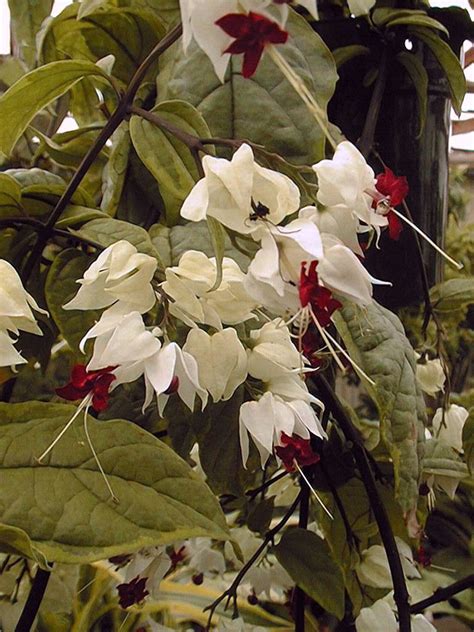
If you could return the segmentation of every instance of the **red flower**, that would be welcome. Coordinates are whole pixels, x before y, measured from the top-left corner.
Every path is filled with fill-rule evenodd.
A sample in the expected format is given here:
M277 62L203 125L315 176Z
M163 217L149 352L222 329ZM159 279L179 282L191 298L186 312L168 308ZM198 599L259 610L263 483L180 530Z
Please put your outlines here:
M376 190L390 200L390 206L395 207L401 204L404 200L409 192L409 188L407 180L405 176L397 176L386 166L384 173L381 173L376 176Z
M431 556L427 551L423 545L420 545L418 550L417 552L416 559L419 564L424 568L428 567L431 565L432 561Z
M125 609L132 605L141 603L150 592L144 588L148 578L140 578L137 576L128 583L124 583L117 586L117 590L119 595L119 604L121 608Z
M409 192L409 188L407 180L405 176L396 176L389 168L385 167L384 173L376 175L376 189L387 201L390 207L395 207L401 204L404 200ZM397 241L403 228L402 222L393 211L389 210L387 214L389 234L390 238Z
M311 261L308 272L306 272L306 262L302 262L301 269L299 291L299 296L302 307L306 307L309 303L315 316L322 327L329 325L332 314L343 305L340 302L332 297L331 291L320 285L316 269L319 261Z
M288 472L292 472L296 470L295 461L301 467L303 467L315 464L320 461L320 456L312 451L310 440L295 436L291 437L282 432L281 437L282 446L277 446L275 449L276 454L281 460L285 468Z
M310 326L306 331L302 337L301 344L302 342L302 350L304 355L309 361L313 368L318 368L322 365L322 361L320 357L318 357L317 352L323 345L323 343L320 334L315 330L314 326Z
M236 40L223 52L233 54L243 54L244 56L242 71L243 78L249 78L254 74L267 44L282 44L286 42L288 38L288 33L280 28L280 26L266 17L250 11L249 14L245 14L235 13L226 15L215 22L219 26L229 35Z
M103 369L92 371L87 371L86 366L81 364L76 364L72 369L70 382L64 386L56 389L56 393L61 397L69 401L75 401L83 398L92 393L92 407L97 413L103 410L108 406L109 389L112 382L117 378L111 372L117 367L108 367Z

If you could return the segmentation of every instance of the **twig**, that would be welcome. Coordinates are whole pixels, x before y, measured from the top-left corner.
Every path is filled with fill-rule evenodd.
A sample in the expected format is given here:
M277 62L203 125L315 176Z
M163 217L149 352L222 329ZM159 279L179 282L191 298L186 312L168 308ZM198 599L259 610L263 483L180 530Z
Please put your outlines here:
M369 501L387 555L394 591L394 599L397 606L399 620L400 632L411 632L409 597L400 557L391 526L385 507L378 492L372 470L360 436L350 420L335 393L323 375L314 375L313 379L327 405L331 410L333 417L340 427L347 439L353 443L353 454L368 496Z
M96 158L108 140L121 123L128 115L128 110L146 74L151 66L160 56L166 50L181 36L183 25L179 24L168 33L155 47L141 64L135 73L112 115L84 157L69 184L52 211L43 229L38 235L38 239L29 256L22 271L22 280L26 284L51 235L55 224L71 200L74 193L77 189Z
M296 586L294 594L295 629L295 632L304 632L305 628L305 608L306 596L303 590L298 586ZM303 529L306 529L308 525L309 515L310 493L310 489L301 476L300 478L301 498L299 508L299 521L298 526Z
M456 594L461 592L464 590L474 587L474 573L446 587L436 589L431 596L413 604L410 608L411 614L415 614L420 613L429 607L437 603L447 600Z
M262 543L238 573L230 586L211 604L204 609L205 612L209 610L209 615L206 630L210 629L215 611L223 600L227 598L227 602L225 608L227 608L231 600L233 601L234 618L238 618L237 593L237 589L245 576L250 569L258 560L269 544L272 543L275 536L285 525L291 517L298 506L300 502L302 493L300 492L297 497L283 517L275 526L267 532Z
M28 632L31 630L41 604L51 573L52 572L38 568L29 594L21 615L15 628L15 632Z
M250 501L252 500L269 487L276 482L280 480L289 474L287 471L284 471L267 480L260 486L251 490L247 491L245 495L248 496ZM231 496L230 497L226 497L221 500L221 506L225 506L229 504L235 500L235 497Z
M368 110L363 130L360 139L358 143L358 147L363 156L367 158L373 146L375 133L380 111L387 77L387 53L384 48L382 55L375 84Z

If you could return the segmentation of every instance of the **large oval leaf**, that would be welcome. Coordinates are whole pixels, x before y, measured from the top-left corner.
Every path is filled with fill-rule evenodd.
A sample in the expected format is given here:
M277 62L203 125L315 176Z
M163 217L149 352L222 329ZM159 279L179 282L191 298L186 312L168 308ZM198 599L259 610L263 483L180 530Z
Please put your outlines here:
M416 364L413 350L404 332L402 324L395 314L374 302L363 310L349 303L335 315L336 326L346 345L351 356L376 384L367 386L367 390L376 404L379 412L382 436L392 457L395 477L396 497L405 513L416 506L421 469L422 447L424 436L425 405L421 391L416 380Z
M44 459L44 466L38 463L37 458L50 444L77 408L70 405L29 402L20 404L0 404L0 422L2 429L0 444L2 484L0 488L0 522L25 531L36 548L51 562L84 563L137 550L142 547L169 543L180 539L201 536L223 539L228 537L225 519L217 500L206 485L172 449L132 423L121 420L102 422L89 419L89 430L93 444L119 503L112 500L88 445L79 419Z
M298 528L290 528L284 534L279 543L274 549L278 560L296 583L300 587L324 609L342 619L344 614L344 581L342 571L333 558L328 545L324 540L313 532Z
M16 142L36 114L47 105L66 92L76 83L86 76L97 75L108 80L108 76L90 61L66 60L45 65L29 73L23 77L7 90L0 98L0 118L2 122L0 129L0 152L9 155Z
M175 47L167 65L158 77L158 94L161 101L176 98L184 99L199 109L208 123L214 136L248 139L299 163L311 163L324 157L325 137L299 97L268 56L263 58L253 79L244 79L240 73L241 59L234 59L231 64L231 71L223 85L217 77L207 57L195 45L184 55L180 42ZM303 19L292 11L287 25L290 35L289 41L280 50L309 88L324 110L333 93L337 77L334 59L322 40Z

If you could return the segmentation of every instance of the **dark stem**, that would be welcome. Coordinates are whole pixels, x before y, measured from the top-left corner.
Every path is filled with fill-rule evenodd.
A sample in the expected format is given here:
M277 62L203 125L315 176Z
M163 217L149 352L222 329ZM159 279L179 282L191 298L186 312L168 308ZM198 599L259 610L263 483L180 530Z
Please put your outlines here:
M230 586L211 604L204 609L204 611L209 611L209 616L206 630L210 629L215 611L223 600L227 598L226 609L232 600L233 602L234 617L238 618L237 595L237 589L247 573L250 569L258 560L269 544L272 543L275 536L284 527L295 511L301 499L301 491L295 500L280 521L271 529L267 532L262 543L238 573Z
M353 425L335 393L323 375L316 375L313 379L323 399L330 409L333 416L343 432L347 440L353 443L353 454L369 499L370 505L387 555L394 591L394 599L397 606L400 632L411 632L409 596L399 554L390 522L384 505L378 492L371 467L359 433Z
M251 490L247 491L245 495L249 497L249 500L252 500L269 487L274 483L280 480L289 474L287 471L284 471L267 480L260 486ZM231 496L230 497L226 497L221 500L221 506L225 506L229 504L235 500L235 497Z
M422 612L427 608L435 604L449 599L453 596L467 589L474 587L474 573L444 588L437 588L431 596L412 605L410 609L411 614L417 614Z
M304 632L305 628L305 608L306 596L304 592L300 587L296 586L294 594L295 629L295 632ZM302 477L300 477L301 498L299 508L299 519L298 526L301 528L306 529L308 525L309 517L310 493L310 489Z
M21 615L15 628L15 632L28 632L31 630L39 609L51 574L51 572L38 568L29 594Z
M373 146L376 128L378 120L387 78L387 53L384 49L382 55L374 88L368 110L362 134L358 143L358 147L363 156L367 158Z
M128 110L138 90L150 67L160 56L166 50L182 35L182 27L180 23L166 35L149 54L141 64L132 78L116 109L113 113L81 162L78 168L63 194L52 211L42 230L38 235L38 239L29 256L22 271L22 280L26 284L50 237L55 224L67 206L91 166L108 140L121 123L128 115Z

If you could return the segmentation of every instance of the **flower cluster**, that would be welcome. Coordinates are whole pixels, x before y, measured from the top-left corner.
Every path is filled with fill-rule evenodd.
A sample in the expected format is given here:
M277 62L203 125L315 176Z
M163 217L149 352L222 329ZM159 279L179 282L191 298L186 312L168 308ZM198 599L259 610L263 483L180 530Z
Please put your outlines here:
M144 410L156 399L161 416L170 396L177 395L192 412L198 397L202 410L208 405L209 395L214 403L229 400L244 382L253 396L241 405L239 425L243 464L248 462L251 436L264 466L271 454L282 460L288 471L318 461L309 443L310 436L327 437L314 406L322 410L322 403L309 392L304 376L318 366L318 355L330 352L342 369L341 355L351 363L352 359L330 332L333 315L346 299L364 308L372 302L372 278L363 265L358 233L379 230L389 224L386 215L407 187L392 175L382 178L385 193L377 192L381 184L356 148L346 140L338 146L332 160L322 160L313 167L319 183L318 206L300 208L300 189L285 175L256 163L251 146L243 143L230 159L205 156L203 160L204 176L198 181L182 205L181 216L194 223L212 217L228 230L254 242L258 248L245 273L231 257L224 257L221 263L199 251L185 250L177 265L166 268L160 288L152 287L157 260L122 240L105 249L79 280L80 290L63 308L69 310L103 310L98 322L82 337L81 350L93 340L90 362L74 369L71 382L57 392L68 400L85 398L98 412L106 406L110 390L143 377L145 386ZM159 308L167 314L159 328L147 317L159 298ZM181 333L178 341L175 337L176 326ZM173 332L168 327L175 320Z
M32 309L47 316L47 312L39 307L34 299L24 288L18 274L12 265L4 260L0 260L0 366L7 367L28 362L15 347L16 340L11 336L18 336L21 331L39 335L43 334L33 314Z

